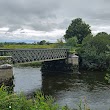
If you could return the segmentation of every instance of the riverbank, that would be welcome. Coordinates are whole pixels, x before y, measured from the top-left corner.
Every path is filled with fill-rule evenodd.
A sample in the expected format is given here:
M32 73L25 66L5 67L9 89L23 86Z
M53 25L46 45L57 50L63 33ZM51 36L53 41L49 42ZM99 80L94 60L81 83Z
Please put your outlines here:
M39 92L36 92L35 97L34 97L31 99L27 99L26 96L25 96L22 94L17 94L13 93L9 94L8 93L6 90L6 89L7 88L2 86L0 89L0 109L3 110L8 110L6 109L15 110L58 110L59 106L56 104L52 104L54 103L54 99L53 98L48 96L44 96L41 92L37 91ZM67 109L63 109L61 110L65 110Z
M33 92L34 94L37 90L41 90L45 95L50 95L53 97L55 97L55 103L57 103L61 106L63 106L68 105L71 109L74 108L73 110L77 110L77 104L81 103L80 102L80 100L81 98L83 103L86 97L86 99L88 104L91 109L92 110L109 110L110 100L110 86L108 83L106 84L105 78L104 78L106 74L105 72L95 72L85 71L80 73L82 74L62 74L51 76L42 76L40 69L41 68L23 67L13 67L14 81L15 82L13 82L15 86L12 90L16 93L20 93L21 92L27 95L31 95L33 98Z
M54 103L55 101L55 99L51 96L44 95L41 91L38 91L36 92L34 97L30 99L27 99L25 95L23 95L23 93L18 94L14 93L11 93L7 92L6 87L2 86L1 85L0 92L0 109L3 110L8 110L6 109L15 110L74 110L74 109L70 109L67 105L63 106L61 106L58 104ZM76 110L90 110L86 103L83 104L81 101L78 105L78 109L75 109Z
M30 67L37 68L41 67L42 63L43 62L32 62L28 63L16 64L13 66L18 67Z

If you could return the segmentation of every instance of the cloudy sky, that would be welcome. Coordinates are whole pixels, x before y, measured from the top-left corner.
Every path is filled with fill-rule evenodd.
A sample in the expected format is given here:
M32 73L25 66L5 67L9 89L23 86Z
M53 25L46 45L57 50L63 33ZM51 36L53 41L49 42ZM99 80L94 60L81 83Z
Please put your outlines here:
M80 17L81 18L92 27L90 28L95 35L97 32L104 31L110 33L110 0L0 0L0 42L31 42L45 40L52 42L56 42L56 40L62 37L65 33L65 31L73 19Z

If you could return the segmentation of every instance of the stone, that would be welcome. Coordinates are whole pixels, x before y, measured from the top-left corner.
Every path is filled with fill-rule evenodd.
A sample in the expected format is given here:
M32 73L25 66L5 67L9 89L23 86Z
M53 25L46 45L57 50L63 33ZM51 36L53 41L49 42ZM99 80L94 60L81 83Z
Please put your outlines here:
M0 65L0 69L11 69L12 67L12 65L8 64L2 64L4 65Z
M74 54L70 54L68 57L68 63L71 64L75 65L79 65L78 59L80 58L78 56Z

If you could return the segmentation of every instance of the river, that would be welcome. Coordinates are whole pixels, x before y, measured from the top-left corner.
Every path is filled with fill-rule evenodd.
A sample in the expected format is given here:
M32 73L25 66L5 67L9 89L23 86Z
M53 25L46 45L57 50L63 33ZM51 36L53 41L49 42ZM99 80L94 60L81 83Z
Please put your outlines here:
M40 69L40 68L25 67L21 67L19 68L15 67L13 68L14 80L14 86L15 84L14 91L17 92L17 93L22 91L23 92L27 94L30 94L36 91L37 90L41 90L45 93L43 94L51 95L56 98L56 103L60 104L61 106L66 105L67 105L71 108L77 108L77 103L78 105L81 99L83 104L84 101L91 109L92 110L109 110L110 106L110 85L107 85L105 82L104 78L105 74L102 72L81 72L81 74L66 74L47 76L42 76Z

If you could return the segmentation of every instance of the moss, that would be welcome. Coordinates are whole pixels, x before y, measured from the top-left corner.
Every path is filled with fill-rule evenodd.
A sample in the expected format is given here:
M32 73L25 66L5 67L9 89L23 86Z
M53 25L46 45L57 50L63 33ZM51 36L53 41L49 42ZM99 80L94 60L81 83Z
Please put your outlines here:
M9 57L4 57L0 56L0 60L7 60L8 58Z

